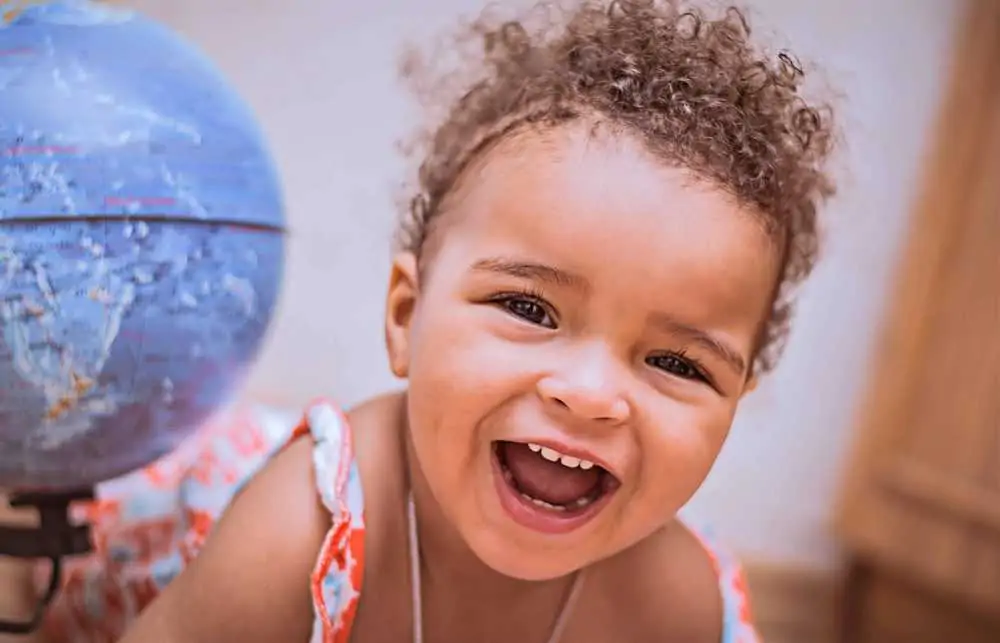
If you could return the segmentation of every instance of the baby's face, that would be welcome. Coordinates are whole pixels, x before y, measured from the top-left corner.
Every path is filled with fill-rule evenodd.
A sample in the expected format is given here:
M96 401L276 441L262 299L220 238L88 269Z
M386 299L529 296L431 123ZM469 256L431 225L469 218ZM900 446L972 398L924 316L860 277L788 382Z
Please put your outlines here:
M741 395L745 392L755 338L768 312L777 272L775 249L756 218L724 193L658 161L631 140L590 134L574 128L504 142L461 186L442 222L419 292L403 278L389 293L389 340L396 371L409 379L409 421L415 453L430 491L470 547L486 564L507 575L528 579L554 578L623 550L668 523L702 483L723 445Z

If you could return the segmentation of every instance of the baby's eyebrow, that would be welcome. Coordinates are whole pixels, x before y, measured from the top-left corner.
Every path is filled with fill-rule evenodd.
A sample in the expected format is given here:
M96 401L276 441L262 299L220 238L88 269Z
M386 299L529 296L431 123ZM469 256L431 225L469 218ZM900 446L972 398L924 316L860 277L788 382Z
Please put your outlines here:
M747 366L746 361L740 352L714 335L699 328L684 323L669 315L662 313L653 314L651 319L653 324L665 330L670 334L683 336L701 345L706 349L714 353L733 370L742 377L746 372Z
M525 279L531 279L550 283L555 285L584 290L589 289L589 284L585 278L559 268L541 263L504 257L493 257L477 260L472 267L473 271L497 273Z

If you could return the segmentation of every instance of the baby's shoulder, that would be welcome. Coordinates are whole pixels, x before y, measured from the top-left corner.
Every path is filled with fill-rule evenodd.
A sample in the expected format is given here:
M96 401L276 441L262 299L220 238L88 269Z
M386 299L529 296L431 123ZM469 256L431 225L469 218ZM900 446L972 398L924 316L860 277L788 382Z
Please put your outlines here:
M742 573L738 562L710 538L677 520L660 530L632 549L610 562L605 572L609 585L615 588L615 611L622 615L623 625L628 631L627 640L641 641L670 640L712 643L758 643L750 619Z
M398 509L404 501L407 486L401 434L405 412L405 396L400 393L389 393L369 399L348 411L346 417L352 428L358 486L364 489L365 504L364 511L368 534L366 547L374 557L379 555L383 534L395 532L401 513Z

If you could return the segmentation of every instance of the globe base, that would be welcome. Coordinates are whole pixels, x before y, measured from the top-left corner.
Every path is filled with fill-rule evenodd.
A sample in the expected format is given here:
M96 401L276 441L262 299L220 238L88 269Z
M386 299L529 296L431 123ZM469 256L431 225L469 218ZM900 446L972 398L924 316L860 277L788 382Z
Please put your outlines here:
M58 591L61 581L62 558L89 553L92 548L89 525L70 524L70 507L73 502L93 500L95 494L91 488L84 490L16 493L10 497L8 503L12 509L36 509L39 519L38 527L27 527L0 524L0 556L27 559L43 559L51 562L49 582L45 592L39 599L31 619L26 621L8 621L0 618L0 633L24 635L32 633L40 627L46 610Z

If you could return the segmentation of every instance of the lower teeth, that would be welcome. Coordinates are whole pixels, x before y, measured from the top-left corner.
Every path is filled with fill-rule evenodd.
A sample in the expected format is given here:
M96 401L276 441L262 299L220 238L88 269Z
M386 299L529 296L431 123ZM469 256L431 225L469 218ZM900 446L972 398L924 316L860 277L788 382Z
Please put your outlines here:
M557 511L565 511L569 509L580 509L586 507L594 501L588 497L583 497L565 505L555 505L539 499L530 496L522 492L521 497L537 506L547 509Z
M563 512L572 509L581 509L591 504L594 500L594 498L587 496L582 497L565 505L556 505L530 496L522 492L518 492L521 497L539 507L559 512ZM509 470L503 467L503 475L506 481L516 490L516 485L513 480L513 476Z

